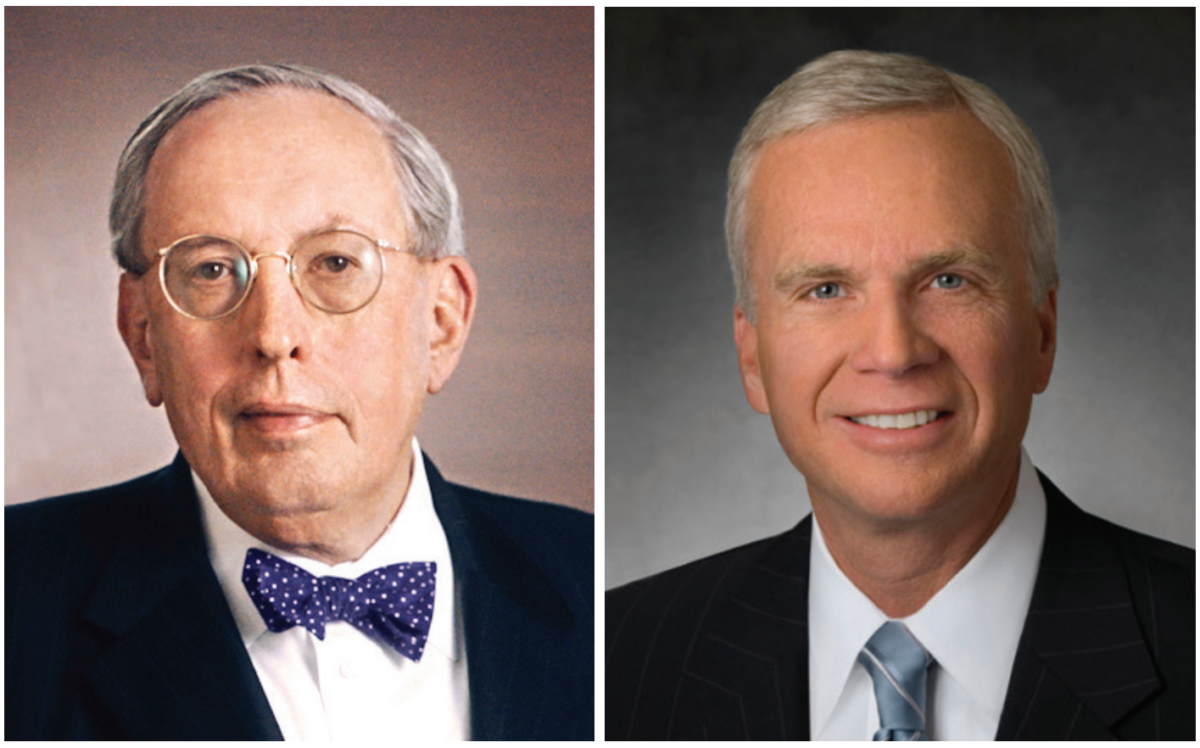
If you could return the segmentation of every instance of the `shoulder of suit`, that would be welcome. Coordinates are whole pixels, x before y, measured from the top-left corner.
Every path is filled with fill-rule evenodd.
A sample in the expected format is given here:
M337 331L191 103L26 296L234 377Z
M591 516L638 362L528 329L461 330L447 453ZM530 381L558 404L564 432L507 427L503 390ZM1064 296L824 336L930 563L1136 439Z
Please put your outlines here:
M590 566L594 555L594 516L586 512L558 504L503 495L454 483L446 482L470 511L485 516L524 549L535 556L549 553L557 557L586 558Z
M712 555L607 591L605 605L606 728L610 737L663 739L670 733L664 722L673 711L671 699L676 696L698 637L753 580L779 575L798 578L803 572L809 547L806 535L812 526L807 520L788 532Z
M1060 527L1065 523L1084 529L1094 537L1104 538L1120 555L1126 568L1142 567L1149 570L1166 572L1168 578L1186 581L1194 591L1195 553L1193 549L1130 529L1093 514L1075 504L1044 474L1038 473L1046 496L1049 528L1052 517L1059 516Z
M1190 548L1118 525L1102 518L1093 517L1116 547L1130 573L1152 577L1154 585L1160 588L1161 592L1178 599L1186 597L1194 600L1195 582L1195 550Z
M1039 473L1046 495L1048 511L1056 508L1065 516L1073 515L1091 526L1093 532L1098 532L1105 536L1115 545L1127 562L1135 560L1189 571L1194 577L1195 553L1193 549L1139 532L1115 523L1091 513L1075 504L1045 475Z
M164 507L163 480L171 469L167 468L122 484L10 506L5 508L5 552L6 626L13 640L28 646L39 639L45 626L62 626L80 615L113 558L127 549L128 538L137 533L171 533L166 527L171 510Z
M466 500L487 513L498 516L510 515L517 518L535 518L543 522L549 522L568 527L591 527L594 523L593 514L560 504L503 495L447 481L448 484Z
M427 453L423 453L426 473L436 500L441 489L447 489L473 511L485 514L501 524L520 526L534 524L559 528L569 532L586 534L590 539L593 535L594 517L590 513L558 504L503 495L456 483L446 479Z
M623 633L627 634L638 626L632 624L637 620L660 620L664 617L692 618L699 615L722 590L735 587L745 571L759 565L768 555L783 546L795 546L794 550L800 550L797 542L809 526L807 520L787 532L743 545L675 567L606 591L606 626L611 643Z
M1154 562L1195 570L1195 550L1179 544L1151 536L1098 518L1099 522L1103 523L1113 539L1125 553L1143 557Z
M163 482L171 467L167 467L120 484L13 505L5 507L5 533L9 559L18 554L12 553L13 545L54 551L55 545L72 547L81 542L100 543L112 536L123 531L131 517L142 515L147 508L159 503Z

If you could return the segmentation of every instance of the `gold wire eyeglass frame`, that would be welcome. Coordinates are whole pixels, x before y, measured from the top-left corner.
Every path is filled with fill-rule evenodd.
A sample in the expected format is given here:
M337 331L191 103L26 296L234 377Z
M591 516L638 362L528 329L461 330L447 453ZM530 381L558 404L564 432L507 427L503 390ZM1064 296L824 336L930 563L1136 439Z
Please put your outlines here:
M258 270L259 258L278 257L286 261L288 277L301 298L307 303L330 314L349 314L363 308L373 300L381 287L386 274L386 255L381 251L385 249L412 254L411 248L399 247L379 238L375 238L354 229L332 229L307 236L292 246L289 252L268 252L253 254L239 242L214 234L194 234L183 237L156 251L159 266L158 273L161 288L167 300L176 311L190 319L203 320L216 320L233 314L246 301L253 289ZM359 305L347 310L327 309L308 297L302 289L295 276L293 259L297 246L316 237L333 233L345 233L357 235L373 244L377 251L380 263L379 279L370 295ZM174 248L194 239L204 237L217 239L238 248L249 261L250 277L238 301L227 311L211 316L198 316L187 311L178 304L169 291L166 276L166 257Z

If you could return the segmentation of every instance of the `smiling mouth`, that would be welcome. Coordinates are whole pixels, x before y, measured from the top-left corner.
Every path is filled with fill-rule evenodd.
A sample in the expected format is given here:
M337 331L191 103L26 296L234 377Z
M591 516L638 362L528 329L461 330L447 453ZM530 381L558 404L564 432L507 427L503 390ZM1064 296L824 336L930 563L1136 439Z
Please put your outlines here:
M948 414L934 410L919 410L910 413L881 415L869 415L847 418L855 423L873 428L901 430L910 429L930 423Z

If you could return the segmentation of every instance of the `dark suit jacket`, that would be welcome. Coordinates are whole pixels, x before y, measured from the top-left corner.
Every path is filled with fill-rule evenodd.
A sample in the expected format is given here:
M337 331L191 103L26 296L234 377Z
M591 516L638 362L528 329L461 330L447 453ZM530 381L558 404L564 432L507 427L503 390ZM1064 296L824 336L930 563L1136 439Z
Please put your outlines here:
M282 737L207 556L197 500L187 464L180 455L170 467L120 486L7 508L6 512L5 739L278 739ZM591 515L562 507L502 497L451 484L426 460L435 509L446 531L456 575L462 582L472 728L474 739L591 739L593 732L593 524Z
M1194 551L1127 530L1080 511L1041 475L1047 499L1047 523L1043 554L998 729L997 739L1193 739L1195 727L1195 590ZM606 608L606 739L809 739L807 595L811 518L789 532L680 567L608 592Z

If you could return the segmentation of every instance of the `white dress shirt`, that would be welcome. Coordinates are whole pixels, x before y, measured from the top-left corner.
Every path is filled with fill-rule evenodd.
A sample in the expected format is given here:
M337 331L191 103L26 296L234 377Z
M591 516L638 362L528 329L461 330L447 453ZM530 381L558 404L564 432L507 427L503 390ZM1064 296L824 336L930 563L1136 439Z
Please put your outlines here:
M271 547L246 533L221 511L198 476L192 474L200 500L210 559L248 652L283 735L287 740L404 740L419 745L431 741L469 739L469 699L466 658L458 594L446 536L436 514L417 439L413 439L413 474L401 509L379 540L357 561L332 566ZM353 579L376 568L400 562L432 561L437 563L435 606L427 646L418 664L370 638L345 621L328 622L323 642L299 625L279 633L270 633L240 580L246 553L252 547L267 551L317 576L337 576Z
M930 669L926 704L928 737L932 740L994 740L1017 647L1034 586L1045 532L1045 497L1031 461L1023 448L1017 491L1007 515L981 549L919 612L901 620L936 660ZM809 682L811 735L817 740L870 740L880 726L871 677L856 659L864 644L888 618L852 584L832 559L815 519L810 555L809 622Z

